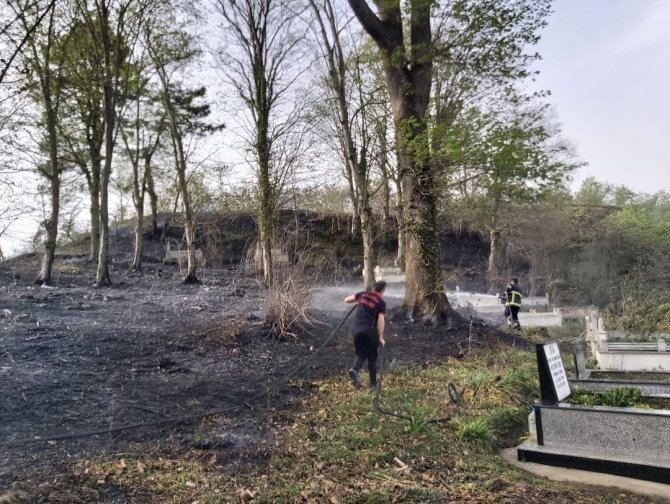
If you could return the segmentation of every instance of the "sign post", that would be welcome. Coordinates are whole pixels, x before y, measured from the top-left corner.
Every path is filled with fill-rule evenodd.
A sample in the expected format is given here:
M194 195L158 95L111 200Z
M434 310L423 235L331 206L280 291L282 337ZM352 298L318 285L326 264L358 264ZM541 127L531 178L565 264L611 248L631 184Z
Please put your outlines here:
M541 398L543 403L555 404L569 397L570 393L570 389L558 346L556 342L542 344L536 344L536 351L540 384Z

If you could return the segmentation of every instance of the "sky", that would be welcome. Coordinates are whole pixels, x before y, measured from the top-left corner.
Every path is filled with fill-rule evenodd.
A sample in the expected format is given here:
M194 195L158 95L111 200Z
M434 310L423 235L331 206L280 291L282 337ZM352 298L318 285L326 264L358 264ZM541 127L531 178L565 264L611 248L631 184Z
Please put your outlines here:
M554 11L537 47L543 59L536 66L540 73L536 80L540 87L551 91L550 101L555 106L565 137L573 142L581 160L589 164L575 175L575 188L588 176L618 185L625 185L637 192L670 191L670 157L668 153L670 126L670 6L670 0L554 0Z
M540 72L535 85L552 93L549 100L555 107L565 137L575 145L579 158L589 164L575 173L573 189L577 189L585 178L591 176L601 181L627 186L637 192L670 191L670 158L666 147L670 130L670 7L670 0L554 0L553 12L536 48L543 58L535 67ZM35 222L15 226L0 241L5 252L14 253L34 233Z

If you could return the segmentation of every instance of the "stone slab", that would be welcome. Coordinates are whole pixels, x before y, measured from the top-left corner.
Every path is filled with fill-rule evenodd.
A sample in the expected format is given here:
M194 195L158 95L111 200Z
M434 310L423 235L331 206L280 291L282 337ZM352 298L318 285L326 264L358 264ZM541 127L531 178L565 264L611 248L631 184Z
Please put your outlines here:
M517 448L517 456L519 461L537 463L551 466L571 468L581 470L603 473L661 483L668 483L670 479L670 464L642 457L634 458L610 454L606 456L595 456L587 450L576 448L548 447L537 444L531 441L526 441Z
M615 408L600 406L586 407L561 403L557 405L533 405L537 430L538 443L546 447L571 451L582 450L594 457L606 459L620 457L633 460L651 460L660 465L667 465L670 469L670 411L634 408Z
M555 481L571 482L576 483L603 487L616 488L636 494L667 499L670 494L670 485L603 473L598 473L576 469L519 461L516 447L500 451L502 458L514 466L531 473Z
M602 351L596 350L595 354L600 370L634 371L670 371L670 352L620 351Z

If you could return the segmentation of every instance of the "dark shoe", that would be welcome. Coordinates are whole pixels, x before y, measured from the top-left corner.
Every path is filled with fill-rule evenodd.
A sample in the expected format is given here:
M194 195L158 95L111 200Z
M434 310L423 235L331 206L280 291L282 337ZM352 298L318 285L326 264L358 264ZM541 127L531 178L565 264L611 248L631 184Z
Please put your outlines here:
M519 322L515 322L513 326L513 329L517 330L521 330L521 327Z
M348 374L354 387L354 388L358 389L361 387L361 383L360 378L358 373L355 369L351 368L348 372Z

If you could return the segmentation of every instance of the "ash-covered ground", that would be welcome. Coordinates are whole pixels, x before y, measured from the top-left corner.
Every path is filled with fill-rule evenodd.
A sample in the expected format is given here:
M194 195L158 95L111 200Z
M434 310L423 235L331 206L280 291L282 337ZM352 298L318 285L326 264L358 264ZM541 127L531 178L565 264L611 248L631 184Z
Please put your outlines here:
M46 498L68 483L71 466L79 461L117 453L140 454L149 452L170 455L185 449L216 449L218 459L232 468L266 461L273 448L272 425L299 395L310 393L310 381L336 374L345 379L353 354L347 323L316 356L315 351L342 318L338 288L332 300L322 296L312 317L318 322L297 339L281 341L269 336L262 318L266 292L254 279L241 274L239 268L200 270L201 285L182 285L178 266L150 265L143 275L128 273L124 266L113 269L113 287L92 289L93 267L81 257L59 258L55 288L35 287L26 273L17 274L17 267L0 266L0 442L0 492L16 487ZM464 345L488 345L499 341L495 331L459 329L390 322L386 356L399 364L417 365L461 353ZM48 437L112 429L125 425L149 423L173 417L192 416L218 410L222 413L185 422L173 422L66 440L47 441ZM123 496L110 490L104 502L123 502ZM288 383L283 377L304 363L304 367Z

